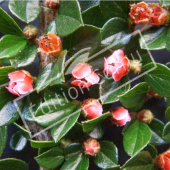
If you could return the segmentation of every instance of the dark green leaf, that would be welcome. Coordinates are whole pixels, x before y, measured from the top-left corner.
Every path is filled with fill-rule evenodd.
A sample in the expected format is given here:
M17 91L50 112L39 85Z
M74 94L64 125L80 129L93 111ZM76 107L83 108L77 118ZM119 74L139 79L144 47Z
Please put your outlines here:
M77 0L73 0L71 1L61 1L61 2L58 15L56 18L55 23L56 21L56 29L57 33L61 36L67 36L75 31L80 27L83 25L82 17L81 14L81 10L79 4Z
M50 32L54 34L57 34L57 30L55 21L52 21L48 26L46 30L46 33Z
M54 148L53 148L49 150L48 151L43 153L35 158L35 159L40 166L47 169L51 169L55 168L59 166L63 163L64 160L63 151L61 148L57 147L56 147Z
M27 139L22 135L23 134L19 132L21 131L19 131L15 133L12 137L10 141L10 145L11 149L15 150L16 151L20 151L24 149L27 143Z
M170 143L170 122L166 124L163 131L163 138L164 138L166 142Z
M109 168L117 167L118 159L118 151L116 147L112 142L107 141L104 141L100 142L100 149L101 147L100 151L95 158L95 162L98 167L106 169Z
M33 63L36 58L37 54L37 49L35 45L28 44L24 50L23 50L21 54L20 54L16 57L12 59L11 60L11 65L15 67L24 67L29 65Z
M142 83L138 84L131 89L126 93L120 96L119 97L120 102L126 107L131 110L134 111L136 111L140 109L143 105L145 101L146 95L148 91L148 87L147 83L143 82L145 83Z
M5 159L1 159L0 162L0 169L5 170L29 170L28 166L24 161L17 159L12 158L9 158Z
M128 76L124 76L120 81L114 81L113 78L109 77L108 79L108 77L104 77L101 82L100 85L100 99L104 105L105 104L112 103L118 101L120 95L121 95L128 91L130 87L129 79Z
M58 57L58 60L54 63L50 63L45 67L44 68L41 72L37 78L36 84L35 87L37 91L38 92L39 92L43 90L48 86L51 84L57 84L61 83L65 81L64 78L64 64L67 53L66 49L65 51L62 51Z
M0 20L0 32L6 34L10 34L14 35L23 36L23 33L21 29L13 19L14 18L11 18L1 7L0 10L0 17L1 15Z
M160 0L161 6L170 6L170 1L168 0Z
M89 1L79 0L79 2L81 9L82 12L85 11L90 8L99 4L100 0L95 0Z
M149 63L143 67L142 73L144 74L144 79L153 90L160 95L164 97L170 97L170 69L167 67L161 64L157 63Z
M88 132L92 130L101 124L109 117L110 117L110 113L108 112L109 113L105 113L101 116L94 119L82 122L83 127L83 131L86 132Z
M151 144L147 145L147 146L144 150L144 151L148 151L154 160L155 157L156 159L157 153L158 155L157 149L152 145Z
M125 131L123 141L124 148L127 154L131 156L132 156L136 154L146 146L149 142L151 138L152 133L151 132L150 128L145 124L139 121L136 121Z
M170 120L170 107L168 107L165 112L166 118L169 122Z
M7 58L11 58L15 57L20 54L23 49L24 49L27 44L27 40L21 37L13 35L6 35L2 37L0 41L0 59Z
M0 158L5 148L7 140L8 130L7 132L7 128L5 125L4 127L0 127Z
M41 6L39 1L34 1L24 0L20 1L16 0L10 0L9 4L9 8L13 15L14 15L21 20L27 23L28 23L35 20L39 15L41 11Z
M30 140L31 144L31 147L34 148L50 148L58 145L58 143L56 143L53 141L40 141Z

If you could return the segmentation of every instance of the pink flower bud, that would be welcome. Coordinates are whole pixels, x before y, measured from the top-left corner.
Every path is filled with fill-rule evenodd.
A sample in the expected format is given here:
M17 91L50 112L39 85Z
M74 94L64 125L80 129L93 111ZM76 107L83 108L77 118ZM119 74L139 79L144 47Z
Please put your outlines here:
M51 9L55 9L54 10L59 8L60 4L60 1L58 0L46 0L45 5L47 7Z
M130 63L127 57L125 56L123 51L121 50L116 50L111 56L106 59L105 57L104 68L104 69L107 75L112 75L112 76L115 81L118 81L129 72L130 68Z
M91 86L92 85L97 84L100 80L99 76L93 71L90 65L83 63L85 64L78 64L72 71L73 81L71 83L72 85L79 86L83 88L86 88Z
M98 100L94 99L88 99L86 100L82 103L81 108L83 115L89 119L93 119L98 117L101 116L103 111L102 106L99 102Z
M85 154L89 156L96 156L100 150L100 145L98 141L94 139L90 138L86 140L83 144L83 149Z
M127 122L131 121L131 118L129 113L128 110L127 110L122 107L121 108L117 108L113 109L111 113L112 115L112 121L119 126L124 126Z
M48 34L48 36L43 36L38 39L40 48L38 48L38 52L42 52L45 53L50 56L50 55L52 56L56 56L61 52L62 48L62 43L60 37L56 35L51 33L50 31Z
M167 151L158 156L155 160L155 164L160 168L163 170L170 170L170 150Z
M152 11L152 14L150 16L150 23L151 25L155 25L157 26L167 24L169 20L169 13L167 9L163 7L160 7L162 6L158 3L150 3L149 6Z
M137 114L137 119L142 122L148 124L150 124L152 121L154 117L153 113L149 110L143 110Z
M6 87L11 94L12 92L12 94L20 96L28 93L32 91L33 89L33 85L32 87L33 81L32 77L29 72L22 70L20 71L13 72L8 74L10 81L8 87Z
M145 3L145 2L141 2L136 4L131 5L130 13L129 14L132 21L136 24L144 24L149 22L151 13L152 13L152 11L149 7L148 4Z

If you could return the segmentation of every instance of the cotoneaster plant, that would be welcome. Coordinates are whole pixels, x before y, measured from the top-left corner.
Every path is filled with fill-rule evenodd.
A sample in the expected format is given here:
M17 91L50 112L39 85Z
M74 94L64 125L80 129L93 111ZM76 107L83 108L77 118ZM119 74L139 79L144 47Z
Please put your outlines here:
M10 146L14 151L22 151L29 141L32 148L38 149L38 155L34 158L42 170L49 169L72 170L95 170L99 169L114 170L151 170L155 169L170 170L170 152L168 146L166 152L158 154L156 147L170 143L170 74L169 63L161 64L154 61L148 50L160 50L165 49L170 50L170 1L165 0L155 3L137 1L107 1L49 0L43 1L15 0L9 0L9 9L12 14L28 25L22 30L10 15L0 7L0 32L3 36L0 41L0 157L6 145L8 134L7 130L9 124L14 124L19 130L11 137ZM166 116L167 125L154 117L154 113L141 107L151 98L165 100L167 104L166 113L159 113ZM13 158L0 159L0 170L33 170L26 162ZM106 140L104 135L112 129L120 134L116 136L110 133L113 138L120 138L124 149L129 158L123 165L119 165L119 149L112 141ZM39 74L34 78L26 67L34 62L38 55L39 61ZM39 29L29 23L39 18ZM133 77L139 81L132 87ZM23 122L17 121L22 118Z

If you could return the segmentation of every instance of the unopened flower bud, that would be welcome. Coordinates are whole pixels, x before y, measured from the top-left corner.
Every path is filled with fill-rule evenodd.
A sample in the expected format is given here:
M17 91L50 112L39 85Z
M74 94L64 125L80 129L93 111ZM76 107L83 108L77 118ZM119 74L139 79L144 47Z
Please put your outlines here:
M51 9L55 10L59 8L60 4L60 0L46 0L45 2L45 6Z
M98 100L94 99L88 99L84 101L83 102L81 106L81 109L84 116L88 119L93 119L98 117L102 115L103 110L102 106L99 102Z
M130 60L130 71L134 74L139 74L141 71L142 67L142 63L138 60Z
M150 124L152 121L154 117L153 113L149 110L143 110L137 114L137 119L142 122L148 124Z
M66 138L62 138L60 141L60 145L62 149L65 149L70 143L71 145L71 140Z
M90 138L86 140L83 144L83 149L85 154L89 156L96 156L100 150L100 146L99 142L95 139Z
M26 39L35 39L37 35L38 31L36 27L32 25L29 25L25 27L23 31L24 35Z

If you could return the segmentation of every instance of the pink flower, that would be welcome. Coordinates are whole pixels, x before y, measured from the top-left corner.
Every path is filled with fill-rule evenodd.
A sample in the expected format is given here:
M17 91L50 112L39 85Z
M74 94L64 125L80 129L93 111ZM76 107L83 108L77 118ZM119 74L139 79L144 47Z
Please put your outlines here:
M106 59L105 57L104 68L104 69L107 75L109 74L112 75L113 79L116 81L118 81L129 72L130 68L130 63L127 57L125 56L123 51L121 50L116 50L111 56Z
M82 88L86 88L91 86L92 85L97 84L100 80L99 76L93 71L90 65L86 64L79 64L72 70L73 82L72 80L71 84L77 86L81 86Z
M127 110L122 107L118 108L113 109L111 113L112 113L112 121L119 126L124 126L127 122L131 121L131 118L129 113L128 110Z
M88 99L84 101L81 106L82 113L85 114L83 115L89 119L93 119L98 117L101 116L103 111L102 106L99 102L98 100L94 99Z
M85 154L91 156L96 156L100 150L100 146L99 142L95 139L90 138L86 140L83 144L83 149Z
M33 85L32 87L33 82L32 77L29 72L22 70L20 71L13 72L8 74L10 81L7 88L9 92L15 95L16 95L20 96L28 93L32 91L33 89Z

